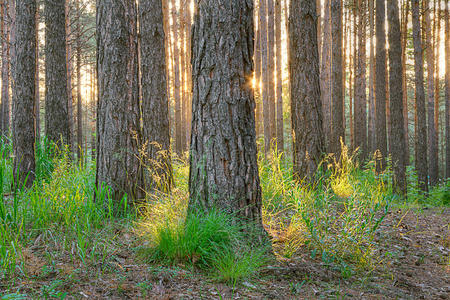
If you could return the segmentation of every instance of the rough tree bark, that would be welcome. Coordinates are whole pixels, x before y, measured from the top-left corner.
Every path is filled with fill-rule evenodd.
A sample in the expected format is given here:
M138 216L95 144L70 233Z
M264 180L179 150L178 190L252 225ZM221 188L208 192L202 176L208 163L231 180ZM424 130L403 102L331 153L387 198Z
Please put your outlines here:
M16 29L15 48L16 58L15 70L13 80L15 83L12 91L13 101L13 133L14 155L14 174L16 184L22 185L26 178L26 186L30 187L34 181L35 159L34 148L35 144L34 115L35 93L35 70L36 66L35 57L36 40L35 23L36 0L21 0L16 3L15 11L16 15Z
M147 192L154 188L166 190L171 188L172 182L172 167L170 157L170 139L169 110L167 97L166 80L165 36L164 32L162 2L159 0L141 0L139 6L141 66L142 78L141 86L142 90L142 117L144 126L142 131L143 141L146 146L146 155L145 160L146 170L144 170L144 181Z
M408 19L410 7L409 1L407 0L404 5L404 10L403 19L401 24L402 30L401 29L402 39L402 79L403 101L404 127L405 137L405 153L406 159L405 163L408 165L410 160L409 141L409 127L408 104L407 78L406 69L407 50L408 30Z
M435 101L434 94L434 55L432 39L432 33L431 28L432 26L430 18L429 0L425 0L425 9L424 13L425 25L426 54L427 68L427 91L428 135L428 140L429 174L429 182L431 186L436 185L438 180L438 156L437 137L434 119L434 99Z
M445 5L445 55L446 59L445 66L445 116L446 148L446 177L449 178L450 176L450 30L449 9L449 5L448 0Z
M358 23L357 28L358 42L357 59L355 56L356 64L357 64L355 76L355 110L354 121L355 143L355 148L359 146L361 155L360 158L364 160L367 156L368 152L367 145L367 125L366 92L366 16L366 0L358 0Z
M39 4L36 5L35 20L35 25L36 45L35 54L36 68L35 73L36 71L35 78L35 105L34 109L35 119L35 130L36 140L39 144L40 140L40 92L39 85L40 87L39 53L39 22L40 18L39 9Z
M99 100L98 107L97 126L98 138L96 183L99 190L105 182L109 187L111 192L111 197L117 204L126 193L128 198L137 199L141 193L141 178L138 155L139 131L139 123L140 117L139 108L137 42L136 3L131 0L100 0L97 4L97 59Z
M331 31L330 10L331 0L325 0L324 16L323 25L323 40L321 52L322 52L321 67L320 75L321 91L322 112L323 118L323 132L325 136L325 147L327 152L331 151L330 147L332 122L331 115Z
M406 153L403 113L403 99L402 76L402 57L401 34L399 18L399 10L397 1L389 1L387 8L388 21L389 25L388 37L389 41L389 90L391 127L390 136L390 152L392 156L392 162L394 174L394 189L400 194L405 196L407 192L406 171Z
M331 4L332 50L332 70L331 74L332 90L331 96L332 100L332 137L330 143L330 150L338 158L340 157L341 149L340 139L345 143L344 117L343 98L343 65L342 42L342 5L341 0L331 0Z
M46 34L45 35L45 70L46 74L45 78L46 82L45 115L45 126L47 138L58 145L70 145L69 116L68 112L67 89L66 41L65 19L65 1L61 0L45 0L45 11L44 9Z
M1 35L2 39L1 43L2 47L2 61L1 78L2 82L1 99L0 122L0 135L9 135L9 81L10 83L9 76L10 76L9 71L10 67L9 60L9 46L8 13L8 1L3 1L1 5Z
M387 91L386 86L386 44L385 21L385 0L376 0L376 61L375 88L376 110L376 148L381 156L379 161L377 163L377 170L380 171L385 168L385 157L387 154L387 144L386 121L386 95Z
M304 179L308 182L314 182L316 172L325 151L322 121L322 108L320 96L319 53L317 38L317 22L316 3L312 0L290 1L290 8L291 16L289 24L289 30L290 46L289 50L290 62L291 93L292 97L291 106L291 112L293 133L294 165L294 175L299 181Z
M284 152L284 133L283 114L282 81L282 55L281 51L282 47L282 32L281 28L282 24L281 19L282 12L281 11L281 0L275 0L275 18L276 34L275 32L276 40L276 103L276 125L277 133L276 131L277 141L277 149L280 153Z
M249 226L256 226L262 233L261 200L261 191L258 172L254 112L255 106L251 84L251 77L253 73L253 2L244 0L212 0L208 1L195 1L198 6L193 29L192 63L193 73L193 106L189 188L190 194L189 210L193 210L197 208L208 211L214 208L219 208L242 220L249 222Z
M415 95L416 117L415 148L415 164L418 176L419 186L423 191L428 191L428 185L427 142L426 114L425 101L424 81L423 58L423 53L421 33L420 10L419 0L412 0L412 16L413 32L415 76Z

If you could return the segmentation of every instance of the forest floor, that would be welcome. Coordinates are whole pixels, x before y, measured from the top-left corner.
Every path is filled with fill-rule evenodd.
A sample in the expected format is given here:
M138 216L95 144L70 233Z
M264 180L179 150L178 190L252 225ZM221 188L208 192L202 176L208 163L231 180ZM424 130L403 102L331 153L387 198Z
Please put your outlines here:
M344 278L340 271L328 266L319 258L312 259L308 250L292 259L281 261L274 260L261 271L257 278L245 281L233 286L215 282L203 272L184 265L166 266L145 263L137 257L135 249L141 241L133 234L132 226L118 223L114 225L115 236L104 236L115 241L115 252L106 253L102 263L91 264L78 259L68 251L62 252L57 250L59 241L54 245L41 243L38 236L33 246L24 249L23 254L28 276L17 276L7 281L0 281L0 291L8 291L10 298L1 299L19 299L21 295L38 299L318 299L322 298L391 299L450 299L450 208L412 209L400 209L392 208L377 233L377 242L380 260L376 269L371 272Z

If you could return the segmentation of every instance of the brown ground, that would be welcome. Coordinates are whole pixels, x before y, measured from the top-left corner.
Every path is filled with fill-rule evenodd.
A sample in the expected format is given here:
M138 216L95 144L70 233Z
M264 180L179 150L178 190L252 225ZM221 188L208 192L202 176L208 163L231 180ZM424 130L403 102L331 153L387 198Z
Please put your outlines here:
M181 266L170 268L140 263L132 249L135 245L136 239L126 231L117 233L122 244L114 253L108 255L105 265L94 265L86 267L80 262L67 255L63 257L53 257L54 265L45 265L49 255L43 247L31 248L24 253L29 276L26 280L18 277L12 281L0 282L0 292L8 289L8 293L16 292L40 299L50 296L61 299L66 293L66 299L305 299L328 298L383 299L450 299L450 208L418 211L394 211L389 214L382 226L378 237L380 256L383 260L377 270L370 274L358 275L345 280L339 272L326 266L319 260L314 260L306 254L291 262L276 262L265 268L258 278L242 283L235 287L216 283L200 273Z

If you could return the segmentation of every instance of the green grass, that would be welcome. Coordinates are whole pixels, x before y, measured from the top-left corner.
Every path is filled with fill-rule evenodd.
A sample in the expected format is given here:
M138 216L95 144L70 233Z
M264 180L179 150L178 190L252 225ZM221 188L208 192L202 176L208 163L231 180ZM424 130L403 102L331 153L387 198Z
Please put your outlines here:
M116 208L108 196L108 188L97 190L95 186L95 163L80 164L72 160L67 149L56 149L44 140L36 148L36 179L32 188L14 190L12 149L10 141L4 140L0 142L0 250L0 279L12 280L29 276L27 257L31 247L44 246L51 250L48 255L48 266L54 264L54 257L68 255L73 263L80 263L84 266L106 266L106 260L121 248L119 231L133 233L141 238L138 252L147 262L172 266L181 265L205 272L211 279L233 285L256 276L272 257L267 248L248 244L239 224L232 224L229 216L217 210L207 214L187 214L189 168L187 159L174 159L174 189L169 193L149 194L145 205L136 209L128 205L126 196ZM271 250L277 259L294 261L305 253L332 268L339 270L344 278L373 271L384 257L378 250L376 235L390 207L425 207L450 205L450 180L435 187L426 195L418 190L417 177L412 167L408 168L408 199L403 199L393 194L391 183L392 174L389 167L381 174L375 173L375 163L372 159L361 166L353 154L343 147L342 157L337 160L329 156L323 163L328 169L317 174L316 185L295 182L292 173L292 163L289 157L274 152L268 159L260 154L258 159L263 200L263 222L271 240ZM53 287L41 291L50 295L50 291L59 289Z

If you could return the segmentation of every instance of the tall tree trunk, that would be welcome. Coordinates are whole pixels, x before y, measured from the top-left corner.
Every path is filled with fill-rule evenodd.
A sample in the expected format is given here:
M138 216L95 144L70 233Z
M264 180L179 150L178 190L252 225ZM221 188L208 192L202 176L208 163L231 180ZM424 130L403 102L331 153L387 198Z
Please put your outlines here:
M414 51L415 71L415 98L416 114L417 116L416 121L415 144L415 164L418 176L419 185L422 190L427 191L428 189L428 185L427 142L426 114L425 101L424 80L423 57L423 53L421 33L420 12L419 0L412 0L412 12L413 34Z
M261 25L258 21L256 25L255 44L254 58L255 64L255 94L256 108L255 112L256 130L256 134L257 138L264 134L263 125L263 120L262 113L263 115L262 97L261 88L262 84L261 61ZM255 18L259 19L259 3L264 0L258 0L258 9L255 9Z
M375 67L374 44L374 0L368 0L369 4L369 15L370 47L369 70L369 99L368 122L368 150L373 154L376 150L376 118L375 114L376 110L375 92L374 88L375 74Z
M308 0L290 1L290 6L291 16L289 24L289 31L290 45L289 52L290 60L291 90L292 100L291 104L292 118L294 158L294 176L299 180L305 179L310 182L314 181L316 172L325 151L324 144L324 138L322 128L322 108L320 96L319 53L317 38L316 6L315 1Z
M390 144L390 152L392 156L392 162L394 173L394 187L399 194L406 195L407 191L406 172L405 140L403 114L403 100L402 77L402 57L401 32L399 18L399 10L397 1L390 1L387 7L387 11L389 27L389 32L388 36L389 40L389 82L391 118Z
M185 44L187 39L186 31L186 21L185 16L186 6L187 0L181 0L180 3L180 11L179 15L180 27L180 39L181 45L180 52L180 56L181 94L181 123L182 145L182 149L183 153L188 150L187 131L188 124L187 123L187 103L188 99L187 88L187 66L186 53L187 53Z
M366 4L366 0L358 0L358 24L357 28L358 34L358 49L357 66L355 76L355 121L354 125L355 135L355 146L360 148L361 154L361 159L366 159L368 151L367 146L367 132L366 85Z
M403 18L401 26L402 30L401 29L402 39L402 79L403 101L404 127L405 137L405 154L406 158L405 162L408 166L410 160L409 141L409 127L408 104L407 78L406 71L407 48L408 32L408 19L410 6L409 5L409 0L405 1Z
M330 149L336 156L338 159L340 156L341 148L340 139L345 143L345 133L343 123L344 110L343 107L343 65L342 58L343 60L342 47L342 5L341 0L331 0L331 11L332 33L332 81L332 91L331 95L332 101L332 139L330 143Z
M429 176L430 185L433 186L437 184L438 178L438 157L437 138L434 117L434 80L434 55L432 39L432 33L431 28L432 26L430 18L429 5L429 0L425 0L425 10L424 15L425 21L426 43L427 69L428 80L427 89L428 132L428 138Z
M126 193L129 198L135 199L139 197L141 192L140 172L138 154L140 112L139 114L137 42L136 6L134 1L99 0L97 4L97 57L99 98L97 124L98 140L96 184L99 189L105 184L109 186L111 193L111 197L117 204Z
M257 226L262 234L261 195L257 162L257 150L255 138L254 101L251 85L251 78L253 71L253 3L245 0L232 0L226 1L213 0L209 1L196 1L198 7L193 30L193 99L192 133L189 184L190 198L189 209L194 211L197 207L206 211L216 208L221 209L244 221L251 226ZM219 35L223 43L216 42Z
M272 136L270 122L270 109L269 88L268 84L269 80L268 61L269 61L268 52L268 40L267 17L267 0L260 0L259 15L260 30L261 56L261 69L262 77L261 84L262 82L261 88L262 92L261 92L263 107L263 115L264 137L264 149L266 156L270 153L271 143L271 138Z
M139 20L141 43L140 41L142 82L141 81L142 92L142 96L143 141L146 145L146 156L145 162L146 168L144 177L146 190L148 191L155 188L166 190L171 188L172 182L172 167L170 157L170 136L169 115L166 84L165 38L163 22L163 17L162 2L159 0L141 0L139 6Z
M15 82L13 91L13 140L14 148L14 172L15 182L20 185L26 180L26 186L30 188L35 178L35 155L34 151L35 143L34 115L35 93L35 73L36 64L35 60L36 36L35 18L36 8L36 0L21 0L16 3L15 11L16 19L16 26L15 53L16 51L15 70L13 80Z
M10 48L9 44L8 15L8 1L3 1L1 5L1 32L2 42L1 40L2 48L2 73L1 77L2 83L1 98L0 123L0 135L9 135L9 82L10 84L9 75L10 77L9 71L10 67L9 60Z
M354 108L355 94L354 88L352 84L355 76L356 76L356 71L357 65L356 61L357 53L357 32L356 28L357 28L356 24L357 20L356 8L351 11L354 13L348 13L349 19L348 21L349 25L349 33L346 37L349 41L349 95L349 110L350 132L350 145L351 149L355 149L354 130L354 113L353 115ZM353 15L353 19L349 16ZM353 36L352 34L352 27L353 28ZM354 37L352 41L352 36Z
M436 54L435 65L435 81L434 86L435 90L434 95L435 99L434 100L434 121L436 133L436 138L435 142L436 146L436 159L439 166L439 119L440 109L439 111L440 103L440 93L439 89L440 85L439 70L440 61L439 57L440 53L439 49L440 41L441 4L441 1L434 0L434 5L435 12L434 17L435 21L434 30L435 31L434 38L435 42L434 45L433 50ZM438 179L439 177L439 169L438 172Z
M449 9L449 5L448 0L445 4L445 58L446 56L445 63L445 121L446 143L446 177L449 178L450 176L450 32Z
M323 117L323 132L325 136L325 147L327 152L333 151L330 148L331 136L332 132L331 103L331 19L330 21L331 0L325 0L325 10L323 25L323 36L321 68L320 74L321 90L322 113Z
M70 0L65 0L65 22L66 36L65 40L66 54L66 64L67 74L66 78L67 84L67 95L66 99L68 104L69 125L70 143L69 148L73 154L76 152L74 140L74 125L73 102L72 69L73 69L72 50L72 44L70 40L72 37L72 33L70 19Z
M283 114L282 81L282 55L281 51L282 47L282 40L281 36L282 32L281 28L282 24L281 19L282 12L281 11L281 0L276 0L275 6L276 42L276 98L276 114L277 144L277 148L280 153L284 152L284 133Z
M80 162L82 161L83 126L82 123L83 118L82 109L81 83L81 54L82 49L81 40L82 36L81 27L81 19L80 21L81 16L79 0L75 0L77 14L76 27L76 53L77 63L76 67L77 77L77 147L77 155Z
M46 134L49 140L59 145L70 145L71 141L70 138L69 119L67 95L67 75L66 54L65 5L64 1L58 0L45 0L45 25L46 29L45 42L45 48L46 57L45 61L46 77L46 105L45 115L46 125L45 123Z
M269 120L270 120L271 146L273 146L273 143L277 143L276 138L277 133L276 122L276 109L274 72L275 70L275 57L274 53L275 39L275 32L274 34L275 27L274 0L267 0L267 7L268 29L268 38L267 42L268 54L268 79L267 83L268 91L268 98L270 115Z
M387 153L386 112L386 91L387 93L386 84L386 44L385 21L385 0L376 0L376 64L375 87L376 109L376 146L378 151L380 152L381 158L377 163L377 170L380 171L385 168L385 157Z
M36 63L35 86L35 105L34 109L35 117L35 130L36 140L39 144L40 140L40 88L39 90L40 85L39 54L39 6L37 3L36 7L35 18L35 32L36 40L35 59Z
M176 0L171 0L172 2L171 12L172 20L172 28L173 40L172 47L173 45L174 71L174 86L175 114L175 151L177 155L181 156L183 152L182 133L182 117L181 96L180 92L181 88L180 84L180 53L178 45L178 33L179 27L178 20L178 16L176 4Z

